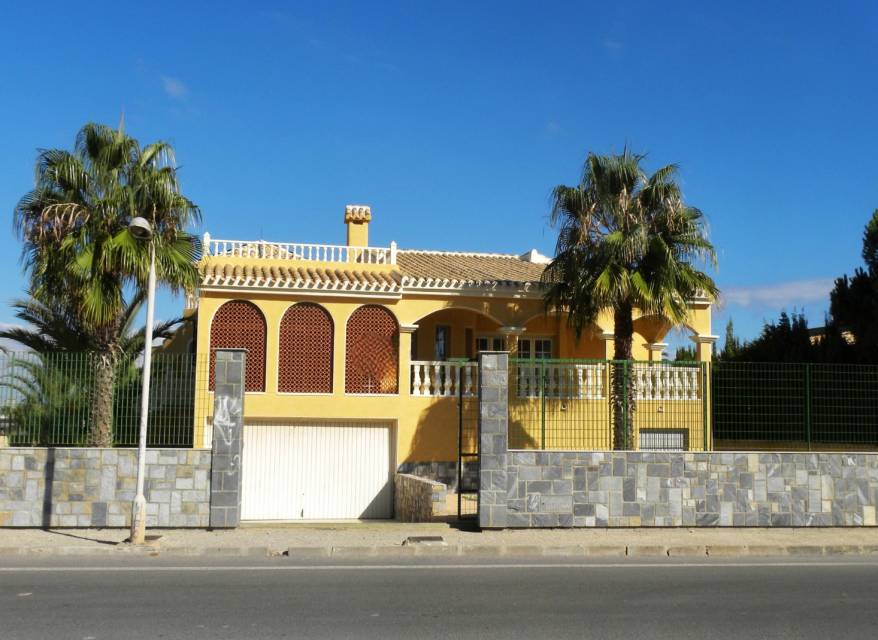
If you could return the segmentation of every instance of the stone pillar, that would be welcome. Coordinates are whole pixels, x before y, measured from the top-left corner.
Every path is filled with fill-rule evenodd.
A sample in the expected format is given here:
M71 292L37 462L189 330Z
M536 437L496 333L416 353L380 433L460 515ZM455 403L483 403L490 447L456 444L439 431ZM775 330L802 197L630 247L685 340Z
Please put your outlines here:
M506 473L508 440L508 354L504 352L480 352L479 357L479 462L480 475L479 496L479 525L483 528L505 528L506 524L507 477Z
M409 396L411 392L411 342L418 327L416 324L400 324L399 329L399 395L402 397Z
M668 344L663 342L649 343L643 343L648 352L648 360L651 362L661 362L663 353L668 348Z
M241 466L244 410L244 390L246 349L218 349L215 354L215 391L213 421L212 455L209 524L211 528L236 528L240 522L241 490Z

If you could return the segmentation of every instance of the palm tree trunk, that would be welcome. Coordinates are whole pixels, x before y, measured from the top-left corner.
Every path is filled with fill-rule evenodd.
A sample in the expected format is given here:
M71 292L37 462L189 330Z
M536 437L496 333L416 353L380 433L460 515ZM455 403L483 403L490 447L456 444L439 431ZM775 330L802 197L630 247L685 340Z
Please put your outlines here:
M97 330L97 349L91 359L94 372L91 401L89 438L91 446L100 447L112 447L114 438L113 428L114 396L119 358L118 336L120 320L118 319Z
M97 447L111 447L113 443L113 418L114 396L118 358L112 350L93 354L92 363L94 370L94 379L92 389L90 416L90 445Z
M622 450L635 448L633 441L634 387L632 371L633 309L630 304L624 304L614 310L614 358L612 384L613 426L613 447L617 450Z

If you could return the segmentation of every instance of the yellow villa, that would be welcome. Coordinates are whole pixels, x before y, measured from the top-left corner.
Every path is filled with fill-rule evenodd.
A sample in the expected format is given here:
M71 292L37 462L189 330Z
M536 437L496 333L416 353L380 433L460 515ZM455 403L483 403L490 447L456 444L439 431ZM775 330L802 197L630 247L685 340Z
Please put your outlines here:
M533 249L520 255L403 249L396 246L369 246L370 207L350 205L345 208L346 244L312 244L216 239L205 233L201 287L187 300L187 314L196 316L188 337L191 347L206 364L217 348L246 348L244 464L244 519L283 519L293 517L323 517L320 505L290 515L278 501L247 505L248 482L253 493L291 471L272 462L281 450L300 457L285 466L317 465L325 471L310 470L308 483L338 483L337 469L360 469L358 476L342 480L354 486L399 470L414 471L453 485L458 463L462 400L476 394L478 352L505 349L516 357L515 394L510 393L510 447L515 424L519 424L520 447L552 448L571 447L569 440L553 439L552 425L588 410L592 419L609 405L605 361L613 357L613 315L605 315L578 340L561 313L546 313L539 279L549 260ZM676 446L692 449L707 448L703 377L696 366L669 372L631 371L641 377L636 429L683 427L688 435ZM635 322L635 359L660 363L670 323L659 317L638 317ZM710 361L713 340L709 300L692 300L688 325L700 362ZM577 367L547 376L538 385L527 363L554 362L575 358ZM195 446L210 446L210 401L196 409ZM575 441L577 448L609 448L609 422L595 438ZM681 415L672 407L688 402L693 407L688 425L667 418ZM210 365L200 368L196 389L212 389ZM525 418L539 404L542 416L531 425ZM572 400L583 400L574 411Z

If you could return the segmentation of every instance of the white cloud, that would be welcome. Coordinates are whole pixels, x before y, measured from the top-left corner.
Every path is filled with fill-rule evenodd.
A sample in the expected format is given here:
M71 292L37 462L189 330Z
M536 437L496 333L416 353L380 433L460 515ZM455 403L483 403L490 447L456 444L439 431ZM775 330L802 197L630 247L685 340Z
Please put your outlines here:
M181 100L186 98L189 92L188 87L180 80L176 78L168 76L161 76L161 80L165 91L170 97Z
M612 39L605 39L603 42L603 46L608 50L612 52L617 52L621 51L624 47L624 45L621 41Z
M721 302L726 305L734 305L744 307L768 307L778 309L794 306L801 306L807 303L828 301L829 293L834 286L834 278L821 278L817 279L793 281L747 287L730 287L721 291Z

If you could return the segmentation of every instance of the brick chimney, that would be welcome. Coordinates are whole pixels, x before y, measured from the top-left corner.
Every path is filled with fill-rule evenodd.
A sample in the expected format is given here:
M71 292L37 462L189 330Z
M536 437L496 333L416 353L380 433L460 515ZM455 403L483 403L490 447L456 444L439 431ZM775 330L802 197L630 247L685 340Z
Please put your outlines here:
M345 215L344 219L347 229L347 246L353 246L364 247L368 246L368 226L371 219L371 207L363 205L347 205L345 208Z

